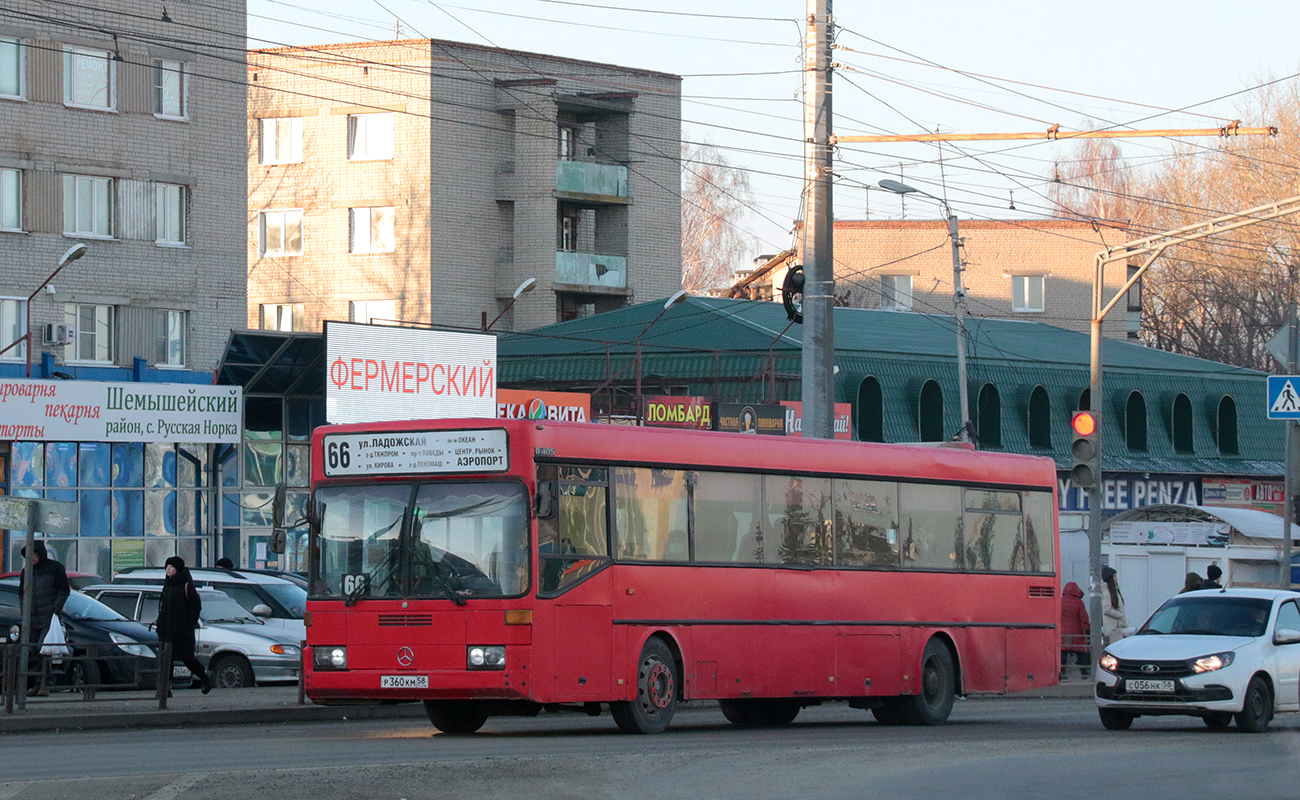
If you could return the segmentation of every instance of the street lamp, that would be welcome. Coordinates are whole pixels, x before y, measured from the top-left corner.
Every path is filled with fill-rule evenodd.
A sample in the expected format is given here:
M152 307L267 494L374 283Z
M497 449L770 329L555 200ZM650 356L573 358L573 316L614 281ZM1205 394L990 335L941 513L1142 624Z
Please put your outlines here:
M966 334L964 319L966 313L965 296L962 280L961 241L958 228L958 219L947 202L941 198L894 180L886 179L877 182L881 188L900 195L915 193L931 198L941 204L947 216L952 255L955 315L957 327L957 347L960 430L958 437L960 441L969 442L972 425L969 418L968 393L965 344Z
M489 324L486 320L486 312L483 312L482 333L489 333L495 324L505 313L511 309L514 304L522 295L530 292L536 288L537 282L535 278L529 277L520 284L514 291L510 300L495 318Z
M688 297L689 293L685 290L679 290L666 300L659 314L647 324L635 339L636 351L636 393L639 404L641 404L642 384L642 368L641 339L650 328L672 307Z
M25 310L25 333L15 340L0 350L1 355L26 340L26 376L30 378L31 374L33 345L31 319L31 308L32 302L39 292L49 284L64 267L83 256L89 250L85 244L79 243L69 248L61 257L54 271L27 298Z

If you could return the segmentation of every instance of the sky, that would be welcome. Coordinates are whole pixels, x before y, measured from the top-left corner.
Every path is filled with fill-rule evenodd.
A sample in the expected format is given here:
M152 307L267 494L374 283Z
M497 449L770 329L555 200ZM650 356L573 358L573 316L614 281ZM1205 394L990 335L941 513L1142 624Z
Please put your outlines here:
M1064 4L1010 0L849 3L832 4L837 26L832 124L836 134L952 132L996 133L1116 127L1140 129L1215 128L1240 117L1244 126L1266 126L1270 121L1244 118L1241 111L1263 83L1300 79L1300 2L1252 2L1229 4L1204 0L1109 0ZM683 76L683 139L709 143L749 177L755 199L744 222L754 256L792 247L802 185L801 35L805 3L798 0L669 0L604 2L565 0L248 0L249 48L395 38L437 38L636 67ZM960 219L1012 219L1050 216L1044 188L1055 159L1070 157L1069 146L1051 141L1017 142L844 144L836 152L834 206L836 219L934 219L942 215L938 204L914 195L905 199L874 187L888 177L946 199ZM1120 139L1123 156L1136 166L1155 164L1168 156L1170 139ZM1195 147L1213 147L1214 139L1197 138Z

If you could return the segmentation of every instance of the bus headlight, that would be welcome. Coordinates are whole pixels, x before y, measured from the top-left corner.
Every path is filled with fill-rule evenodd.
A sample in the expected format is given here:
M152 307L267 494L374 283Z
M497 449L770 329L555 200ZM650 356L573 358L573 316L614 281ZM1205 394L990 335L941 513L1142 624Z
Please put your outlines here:
M502 646L469 646L467 650L467 668L471 670L504 670L506 665L506 648Z
M343 646L328 647L324 646L318 646L313 649L313 664L317 670L347 670L347 648Z

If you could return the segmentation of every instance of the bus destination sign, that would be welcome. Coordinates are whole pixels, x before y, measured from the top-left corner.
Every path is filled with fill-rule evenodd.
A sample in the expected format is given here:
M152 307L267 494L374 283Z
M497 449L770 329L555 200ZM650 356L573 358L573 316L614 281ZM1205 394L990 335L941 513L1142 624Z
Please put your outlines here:
M323 437L324 472L327 477L443 473L493 473L506 471L509 467L508 438L504 429L483 430L394 431L366 434L328 434Z

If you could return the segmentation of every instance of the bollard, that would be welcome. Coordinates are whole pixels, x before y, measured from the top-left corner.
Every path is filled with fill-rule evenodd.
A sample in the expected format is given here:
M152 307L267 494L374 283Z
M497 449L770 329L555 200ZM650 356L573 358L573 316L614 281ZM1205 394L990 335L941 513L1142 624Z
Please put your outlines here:
M3 686L0 690L3 694L6 714L12 714L14 709L14 688L17 684L17 671L18 667L17 646L9 643L4 649L2 666L4 677Z
M300 671L298 685L298 705L305 705L306 701L305 690L306 658L306 650L307 642L304 640L300 640Z
M93 665L98 666L98 645L92 644L87 646L86 659L87 667L82 673L88 678L92 676L96 678L95 683L88 682L83 684L82 691L83 700L90 701L95 700L97 686L103 681L102 673L97 669L92 668L88 665Z
M172 642L163 642L160 646L156 686L156 696L159 710L166 710L172 669Z

